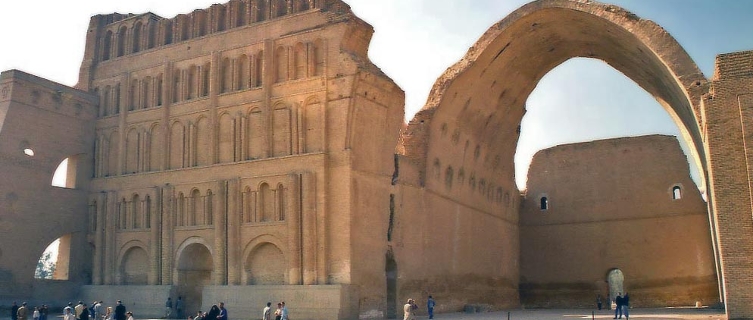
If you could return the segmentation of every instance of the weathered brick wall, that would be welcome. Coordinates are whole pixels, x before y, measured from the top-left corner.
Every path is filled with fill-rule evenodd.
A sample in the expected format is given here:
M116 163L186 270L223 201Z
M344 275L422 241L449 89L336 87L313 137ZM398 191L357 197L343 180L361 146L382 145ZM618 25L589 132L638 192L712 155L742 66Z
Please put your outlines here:
M597 294L607 297L606 282L609 271L616 268L624 274L624 290L629 291L636 307L687 306L699 301L707 305L717 303L715 264L706 205L690 176L687 160L674 136L644 136L605 140L559 146L539 151L534 157L529 170L526 196L521 209L521 302L527 306L556 307L592 307ZM680 188L680 198L675 200L674 187ZM542 198L547 198L546 209L541 208Z
M725 301L729 319L753 319L753 292L749 288L753 280L753 223L751 197L751 157L753 153L751 149L751 120L753 104L749 96L753 91L753 76L751 68L752 51L747 51L717 56L717 69L710 93L703 99L705 141L708 154L710 191L714 215L715 228L717 235L725 292Z

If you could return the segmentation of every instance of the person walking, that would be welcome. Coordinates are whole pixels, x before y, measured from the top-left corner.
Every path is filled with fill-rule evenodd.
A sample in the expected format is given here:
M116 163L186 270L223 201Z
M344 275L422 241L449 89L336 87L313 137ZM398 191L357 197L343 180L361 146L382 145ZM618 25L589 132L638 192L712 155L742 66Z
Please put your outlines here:
M282 303L278 303L277 306L277 308L274 313L275 317L275 320L281 320L282 314Z
M48 309L47 305L43 304L40 308L39 311L40 315L39 319L42 320L47 320L48 310Z
M627 292L626 292L623 297L622 303L623 313L626 319L629 319L629 296Z
M34 307L34 312L33 310L32 318L35 320L39 320L40 316L39 307Z
M414 310L417 308L413 299L408 299L406 304L404 306L404 319L402 320L415 320L414 315Z
M263 310L262 316L262 320L271 320L271 302L267 302L266 306Z
M602 310L602 298L600 294L596 296L598 297L597 298L596 301L598 310Z
M72 308L68 307L65 307L64 309L63 320L75 320L75 317L72 312Z
M172 297L168 297L165 303L165 314L164 318L166 319L170 319L172 315L172 310L173 304L171 298Z
M176 302L175 303L176 314L178 319L182 319L183 318L183 314L184 302L182 299L182 296L178 296L178 298Z
M282 307L281 312L281 320L288 320L289 318L289 312L285 302L283 300L281 303Z
M117 304L114 310L114 320L126 320L126 307L123 305L121 300L117 300Z
M224 305L224 302L220 302L219 304L219 308L220 312L216 319L219 320L228 320L228 315L227 310Z
M13 320L17 320L17 314L19 307L16 301L14 301L11 308L11 319Z
M618 293L617 297L615 299L615 303L616 305L615 310L615 314L614 319L618 319L618 313L619 315L619 319L623 318L622 317L622 306L623 302L622 293Z
M104 310L103 301L95 301L94 308L94 319L97 320L102 320L104 314Z
M434 315L434 308L436 304L436 303L432 296L430 294L428 297L427 303L427 307L428 311L429 319L433 319Z
M23 302L21 306L18 308L17 313L17 319L20 320L26 320L27 318L28 311L26 305L28 304L25 302Z

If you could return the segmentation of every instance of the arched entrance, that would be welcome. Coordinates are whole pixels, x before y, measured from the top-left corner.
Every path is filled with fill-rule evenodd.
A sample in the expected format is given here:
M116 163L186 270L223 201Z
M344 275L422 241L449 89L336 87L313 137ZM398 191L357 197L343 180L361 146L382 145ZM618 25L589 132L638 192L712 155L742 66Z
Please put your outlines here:
M185 316L186 312L194 312L201 310L202 302L202 290L205 285L211 285L213 281L213 257L208 247L200 239L194 239L191 241L187 241L178 252L178 257L176 265L176 277L177 293L183 301L185 307L182 314L177 316Z
M609 271L606 280L608 284L609 296L609 301L613 301L617 296L625 293L624 284L624 276L621 270L617 269L613 269Z
M659 26L615 6L589 2L542 0L524 6L488 30L461 61L447 71L435 84L426 106L415 116L402 136L405 157L422 164L420 181L426 189L440 196L463 204L472 203L482 210L486 210L482 201L493 199L495 193L515 193L517 189L509 171L513 164L521 120L525 112L525 102L541 78L553 68L574 57L584 57L602 60L631 79L655 98L677 124L684 139L690 147L690 158L701 170L701 183L711 191L709 221L717 273L722 276L723 259L719 256L720 234L730 233L717 227L714 182L708 180L710 163L707 156L715 151L705 144L709 139L702 106L704 97L709 91L709 82L677 42ZM465 178L468 191L457 189L452 181L462 182ZM516 215L515 201L501 215ZM734 179L745 190L749 187L740 179ZM744 205L742 211L750 209L749 203ZM742 269L747 263L735 263ZM749 309L741 304L733 308ZM513 262L505 268L518 267ZM730 201L736 196L729 193ZM724 154L734 153L727 149Z

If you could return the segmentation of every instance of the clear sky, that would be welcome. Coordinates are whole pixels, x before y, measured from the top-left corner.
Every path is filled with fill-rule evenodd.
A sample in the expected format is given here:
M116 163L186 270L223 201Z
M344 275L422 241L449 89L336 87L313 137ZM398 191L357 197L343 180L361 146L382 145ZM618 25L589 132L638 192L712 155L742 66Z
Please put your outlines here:
M537 150L560 144L608 138L656 133L678 135L678 129L655 100L626 77L600 61L574 58L553 70L541 82L528 101L516 157L516 180L523 189L530 159ZM422 107L434 82L448 67L457 62L488 28L528 1L524 0L346 0L355 13L374 27L375 32L369 54L372 61L406 91L406 115L407 121ZM68 85L75 85L84 47L84 39L90 16L101 13L141 13L149 11L165 17L172 17L225 0L192 0L170 1L138 0L38 0L34 1L5 1L0 12L0 70L18 69ZM720 53L753 49L753 1L735 0L615 0L609 1L662 26L685 48L707 77L712 77L715 56Z

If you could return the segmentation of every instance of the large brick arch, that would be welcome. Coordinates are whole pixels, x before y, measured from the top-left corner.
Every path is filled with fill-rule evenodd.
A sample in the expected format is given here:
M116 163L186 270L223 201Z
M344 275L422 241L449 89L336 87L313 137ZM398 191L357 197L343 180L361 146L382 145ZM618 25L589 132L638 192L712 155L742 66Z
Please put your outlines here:
M410 123L402 138L406 157L428 164L435 154L448 147L437 143L433 134L438 133L443 125L483 148L498 148L501 144L505 150L496 150L504 161L512 162L517 141L517 128L525 111L525 102L542 77L552 69L571 58L584 57L602 60L627 76L656 98L677 124L685 139L692 147L693 159L704 172L703 178L705 183L705 158L700 127L700 98L708 89L708 81L682 47L663 28L652 21L642 19L620 7L593 2L581 2L558 0L539 0L523 6L490 28L469 50L463 59L447 70L436 82L425 106Z
M745 168L747 163L739 155L750 152L744 144L745 125L741 130L737 125L740 121L738 107L746 111L745 101L728 101L710 88L728 84L716 75L713 83L708 80L677 41L660 26L616 6L587 1L539 0L523 6L493 26L472 46L461 60L450 68L436 81L425 106L411 121L403 133L398 151L417 165L419 182L422 187L459 203L473 203L480 199L478 190L488 198L488 186L508 190L516 189L514 179L514 158L526 101L542 77L557 66L572 58L581 57L602 60L634 81L656 99L679 127L682 137L691 147L691 157L702 171L701 182L709 191L709 211L723 299L731 319L752 313L746 305L749 297L739 286L750 281L727 270L750 271L751 259L730 259L734 254L747 255L749 250L739 244L749 243L750 199L746 195L750 188L751 174L731 168ZM729 69L740 68L737 57L721 56L722 62L731 61ZM732 108L731 112L710 113L710 104ZM734 217L744 218L745 223L729 223ZM734 128L724 127L724 123L735 123ZM457 187L466 180L465 190ZM729 79L738 76L729 71Z

